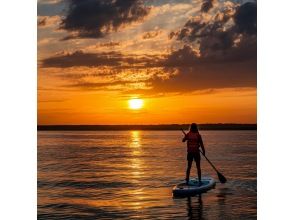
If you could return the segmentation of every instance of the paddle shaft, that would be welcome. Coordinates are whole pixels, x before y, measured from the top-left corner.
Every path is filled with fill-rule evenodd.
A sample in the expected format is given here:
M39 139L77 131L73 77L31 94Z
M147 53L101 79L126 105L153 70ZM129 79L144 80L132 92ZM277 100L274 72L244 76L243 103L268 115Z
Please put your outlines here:
M205 156L201 150L199 150L201 153L206 159L215 171L218 172L217 170L210 160ZM186 135L186 134L183 129L181 129L184 135Z
M217 170L210 160L205 156L201 150L199 150L201 153L206 159L215 171L218 172Z

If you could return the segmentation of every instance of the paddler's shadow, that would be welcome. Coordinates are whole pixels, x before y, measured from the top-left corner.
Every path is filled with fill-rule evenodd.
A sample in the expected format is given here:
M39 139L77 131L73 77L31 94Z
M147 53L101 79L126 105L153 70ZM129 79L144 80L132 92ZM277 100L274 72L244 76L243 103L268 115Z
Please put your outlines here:
M187 205L188 219L193 219L198 220L202 219L203 206L201 194L198 195L193 197L187 197Z

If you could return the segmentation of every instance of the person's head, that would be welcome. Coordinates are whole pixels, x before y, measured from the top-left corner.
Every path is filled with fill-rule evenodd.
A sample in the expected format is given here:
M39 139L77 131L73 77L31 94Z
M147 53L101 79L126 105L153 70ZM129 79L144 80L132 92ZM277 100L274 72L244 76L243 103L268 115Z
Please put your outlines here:
M190 127L190 131L196 133L194 132L198 132L198 128L196 123L192 123Z

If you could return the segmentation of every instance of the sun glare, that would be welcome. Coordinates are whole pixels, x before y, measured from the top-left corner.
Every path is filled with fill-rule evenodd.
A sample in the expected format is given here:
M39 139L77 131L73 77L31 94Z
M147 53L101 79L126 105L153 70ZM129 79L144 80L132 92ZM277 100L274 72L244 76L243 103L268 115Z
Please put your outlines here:
M143 101L142 99L134 98L132 99L130 99L129 102L129 108L131 109L138 110L136 109L141 109L143 106Z

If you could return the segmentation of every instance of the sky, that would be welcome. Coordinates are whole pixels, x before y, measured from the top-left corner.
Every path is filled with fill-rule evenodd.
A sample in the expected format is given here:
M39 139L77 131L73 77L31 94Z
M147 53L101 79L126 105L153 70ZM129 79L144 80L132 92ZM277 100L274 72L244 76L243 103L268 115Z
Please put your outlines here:
M257 79L256 72L257 60L256 1L186 0L38 0L38 124L144 124L197 123L256 123L256 89ZM141 109L130 109L128 102L135 97L144 101Z

